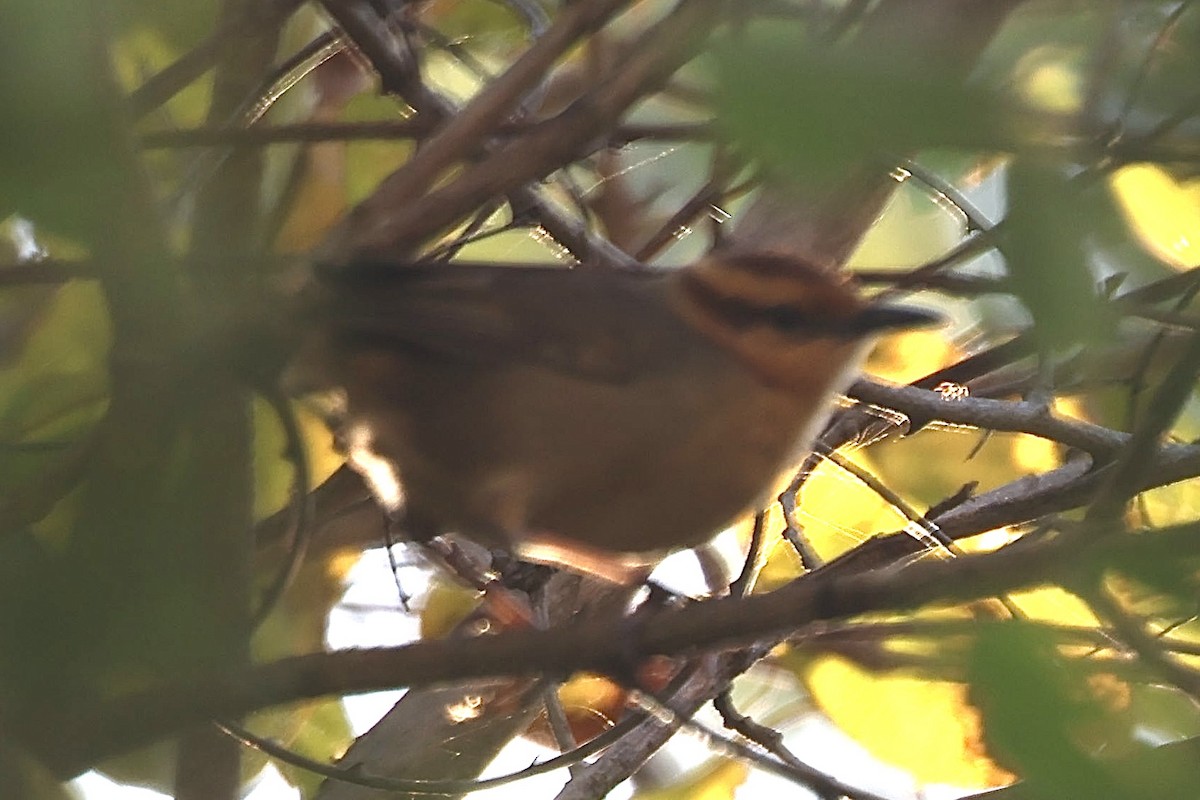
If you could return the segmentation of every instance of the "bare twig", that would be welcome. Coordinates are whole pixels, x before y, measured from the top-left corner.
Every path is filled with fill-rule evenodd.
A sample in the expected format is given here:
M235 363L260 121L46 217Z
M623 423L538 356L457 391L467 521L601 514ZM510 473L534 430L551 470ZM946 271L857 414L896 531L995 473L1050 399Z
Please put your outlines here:
M329 0L327 7L347 25L347 30L384 79L385 87L397 92L435 127L453 118L458 111L451 101L419 81L413 73L415 66L407 45L403 45L381 24L370 25L363 15L367 13L352 0ZM533 209L549 234L576 255L607 266L634 266L633 260L610 242L591 233L583 223L559 210L554 203L544 198L538 187L527 181L518 181L485 197L456 206L445 225L465 217L476 208L508 194L514 206ZM341 225L328 234L318 253L318 260L329 263L343 263L358 253L360 240L379 219L426 206L426 201L416 202L416 196L393 192L389 178L383 181L372 196L356 207ZM424 236L402 245L381 250L376 256L398 258L413 252ZM486 140L476 143L486 152L494 152L495 146ZM404 173L407 164L392 175Z
M1124 506L1144 485L1144 475L1151 464L1161 436L1171 427L1184 404L1192 394L1197 376L1200 372L1200 333L1194 334L1189 345L1173 370L1169 372L1147 405L1142 422L1122 451L1113 471L1108 475L1097 493L1096 500L1088 510L1086 519L1094 524L1107 525L1118 515Z
M720 715L725 726L762 747L794 771L800 781L809 788L830 797L844 797L850 800L888 800L883 797L869 791L855 788L803 762L784 744L782 734L778 731L761 724L736 710L730 691L724 691L713 700L713 705Z
M543 79L551 65L577 40L605 24L629 0L582 0L565 7L547 31L515 62L500 76L492 81L465 106L446 121L432 138L427 141L414 157L381 184L372 202L395 208L397 199L419 197L427 192L439 175L456 161L469 155L506 116L512 115L521 96ZM367 213L365 205L358 213L361 217Z
M437 128L436 124L423 116L405 120L356 122L316 122L260 126L248 128L208 127L146 133L141 138L142 146L149 149L218 146L264 146L273 143L378 140L402 140L427 137ZM607 136L615 146L637 140L705 140L713 136L711 124L703 123L626 123L612 128ZM535 121L506 120L496 124L493 129L497 136L519 136L540 124Z
M335 766L314 760L261 736L256 735L241 725L227 721L217 723L220 728L244 746L261 752L274 759L324 777L356 786L398 793L422 795L457 795L504 786L526 778L566 768L583 759L591 757L604 750L629 732L641 719L636 713L579 747L516 772L490 778L461 780L445 779L405 779L374 774L358 765L347 767Z
M913 386L890 386L867 379L860 379L847 391L850 396L860 401L896 410L926 420L938 420L949 423L972 426L987 430L1025 433L1083 450L1102 460L1112 456L1129 441L1129 435L1087 422L1060 417L1049 412L1040 404L969 397L949 399L943 394Z
M1095 585L1081 590L1082 596L1096 613L1108 622L1121 640L1134 650L1146 665L1196 701L1200 701L1200 673L1184 664L1168 651L1160 640L1146 632L1140 621L1125 611L1104 587Z
M374 196L357 207L344 227L333 233L322 250L333 260L341 260L353 253L379 253L389 257L414 249L419 243L457 221L463 214L488 200L544 176L580 157L597 132L611 126L634 101L661 85L693 53L699 39L716 20L717 3L712 0L698 0L682 4L630 46L628 57L601 83L561 113L520 138L502 146L461 175L425 195L421 203L408 202L412 195L396 196L391 179L387 179Z

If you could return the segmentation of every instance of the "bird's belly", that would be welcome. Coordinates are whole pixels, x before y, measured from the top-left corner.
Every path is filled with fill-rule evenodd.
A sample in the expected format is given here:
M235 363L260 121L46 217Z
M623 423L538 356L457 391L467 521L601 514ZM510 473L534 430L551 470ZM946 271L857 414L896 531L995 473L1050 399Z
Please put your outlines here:
M677 384L645 393L635 407L599 402L590 416L600 429L585 451L565 452L561 458L527 466L531 487L553 487L550 491L533 490L526 523L532 530L546 530L590 546L625 552L642 552L690 546L703 542L761 501L795 450L805 422L791 399L775 392L709 384L704 394L681 390ZM547 431L546 446L567 439L568 431Z
M760 502L796 450L805 431L808 401L765 388L737 371L724 380L713 380L712 364L704 364L704 380L682 380L678 372L647 380L637 387L589 381L545 371L420 368L405 369L395 391L365 394L388 401L351 411L351 421L374 431L374 449L397 466L409 509L440 532L457 531L490 544L541 532L610 551L649 552L699 544Z

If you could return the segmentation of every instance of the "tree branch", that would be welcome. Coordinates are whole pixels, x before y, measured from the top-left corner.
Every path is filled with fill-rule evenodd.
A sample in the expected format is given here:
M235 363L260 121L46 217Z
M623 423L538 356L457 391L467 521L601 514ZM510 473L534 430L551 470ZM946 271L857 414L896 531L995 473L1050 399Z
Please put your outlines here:
M44 718L38 734L59 742L53 767L68 775L101 758L155 738L182 725L214 716L235 716L274 705L332 694L345 694L466 679L579 671L621 672L629 662L629 619L611 612L545 630L520 630L463 641L425 641L404 647L299 656L195 682L122 697L94 708L60 712ZM1057 582L1070 583L1078 574L1127 559L1195 551L1200 540L1200 525L1185 525L1131 536L1105 538L1090 546L1079 546L1063 537L945 561L922 561L882 570L847 575L831 569L816 571L772 593L741 598L718 598L679 609L648 611L639 620L637 655L673 655L750 644L764 638L791 636L813 622L844 620L868 612L911 610L931 603L959 602Z

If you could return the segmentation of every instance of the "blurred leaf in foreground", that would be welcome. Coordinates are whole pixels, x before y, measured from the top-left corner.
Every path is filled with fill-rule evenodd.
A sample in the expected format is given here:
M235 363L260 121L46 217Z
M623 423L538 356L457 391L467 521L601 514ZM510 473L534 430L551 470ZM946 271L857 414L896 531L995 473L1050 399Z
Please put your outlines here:
M1039 788L1038 797L1054 798L1095 797L1116 798L1110 779L1078 741L1080 729L1095 721L1100 711L1079 694L1079 675L1073 675L1055 651L1049 638L1031 627L1012 624L981 629L971 660L970 675L970 700L982 713L986 741L991 752L1005 765Z
M717 49L716 62L718 118L731 137L770 167L783 169L800 180L824 182L844 176L848 167L935 146L998 150L997 133L1002 130L997 99L985 90L966 87L938 61L898 48L837 49L806 40L801 32L778 25L770 31L756 30Z
M1053 348L1102 339L1113 330L1116 321L1097 295L1095 279L1086 260L1088 222L1077 213L1079 189L1057 168L1017 159L1008 169L1009 211L1005 220L1004 253L1013 290L1032 315L1037 336L1043 347Z

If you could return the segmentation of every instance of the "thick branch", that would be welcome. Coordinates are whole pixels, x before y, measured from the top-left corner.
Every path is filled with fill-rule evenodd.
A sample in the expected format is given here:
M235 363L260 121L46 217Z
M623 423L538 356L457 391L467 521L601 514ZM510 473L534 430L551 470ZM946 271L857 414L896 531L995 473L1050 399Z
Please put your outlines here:
M274 705L322 696L467 679L548 672L566 674L579 670L620 672L630 660L630 620L619 613L607 613L543 631L521 630L464 641L429 641L398 648L315 654L286 659L202 682L122 698L95 709L43 719L42 735L56 741L57 770L70 774L99 759L153 739L184 724L213 716L235 716ZM635 634L636 655L691 654L707 649L746 645L763 638L790 635L813 622L845 619L868 612L910 610L930 603L963 601L1056 582L1070 582L1077 573L1099 564L1118 563L1134 554L1171 554L1195 550L1200 531L1196 526L1183 526L1158 532L1109 538L1086 550L1063 538L945 561L919 561L904 567L854 574L818 571L770 594L712 600L680 609L645 613Z
M1059 417L1040 404L967 397L952 400L937 392L912 386L891 386L867 379L860 379L847 392L854 399L902 412L914 417L976 427L985 430L1026 433L1079 449L1100 458L1109 457L1129 440L1128 434L1083 421Z

